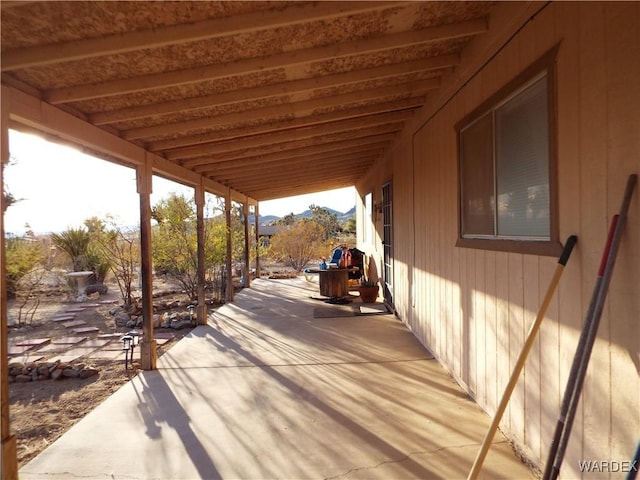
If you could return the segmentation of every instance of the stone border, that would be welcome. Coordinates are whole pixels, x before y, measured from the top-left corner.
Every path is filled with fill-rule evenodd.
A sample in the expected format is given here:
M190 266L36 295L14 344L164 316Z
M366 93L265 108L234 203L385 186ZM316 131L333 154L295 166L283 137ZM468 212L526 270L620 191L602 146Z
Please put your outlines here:
M77 378L86 379L98 374L98 368L90 367L83 363L73 365L67 362L55 361L53 362L32 362L28 363L16 362L11 362L8 367L9 375L9 383L25 383L46 380L61 380L65 378Z

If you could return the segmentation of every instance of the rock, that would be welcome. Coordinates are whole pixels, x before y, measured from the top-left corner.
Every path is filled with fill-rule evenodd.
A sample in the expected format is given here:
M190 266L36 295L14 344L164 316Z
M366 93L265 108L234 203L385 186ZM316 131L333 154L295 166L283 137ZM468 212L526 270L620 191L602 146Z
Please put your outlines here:
M86 294L89 295L96 293L103 295L107 293L108 291L108 286L102 283L95 283L97 284L88 285L86 288Z
M79 372L79 378L84 379L94 376L98 374L98 370L94 368L82 368Z
M158 328L160 326L161 322L161 315L157 314L154 314L153 317L153 326L154 328Z
M69 378L75 378L79 377L79 371L73 368L65 368L62 372L62 376Z
M181 329L185 328L190 327L190 321L178 320L172 320L170 324L170 328L178 330Z
M126 326L127 324L131 319L130 315L126 313L122 312L115 317L115 321L117 326Z
M134 319L129 319L131 320L127 321L125 326L128 328L135 328L136 326L137 321Z
M21 374L16 376L15 377L15 381L19 383L27 383L32 381L32 379L31 375L25 375Z
M37 367L37 370L38 374L42 375L46 375L47 377L50 375L49 368L46 364L42 364Z
M56 368L51 374L51 379L55 380L59 380L62 379L63 371L62 369L58 368Z

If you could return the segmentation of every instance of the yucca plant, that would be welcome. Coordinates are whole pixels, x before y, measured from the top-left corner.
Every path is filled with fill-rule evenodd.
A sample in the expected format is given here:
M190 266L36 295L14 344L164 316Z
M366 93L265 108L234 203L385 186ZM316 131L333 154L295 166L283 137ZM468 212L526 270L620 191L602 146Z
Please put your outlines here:
M51 233L51 239L54 245L66 253L71 259L74 271L83 271L88 269L88 251L90 240L90 236L88 232L81 228L76 229L72 228L68 228L67 230L60 233Z

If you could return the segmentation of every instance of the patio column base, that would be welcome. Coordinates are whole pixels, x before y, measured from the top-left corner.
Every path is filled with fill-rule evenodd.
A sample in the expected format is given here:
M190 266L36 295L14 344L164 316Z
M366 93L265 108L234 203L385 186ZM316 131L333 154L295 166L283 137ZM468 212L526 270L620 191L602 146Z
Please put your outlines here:
M141 349L141 365L143 370L155 370L156 368L157 355L156 346L156 339L150 340L143 340L140 347Z
M208 321L208 309L206 304L199 304L197 308L197 314L198 324L201 325L207 325Z
M2 470L0 473L1 478L8 480L18 480L17 457L16 436L13 434L2 440L2 453L1 451L2 459Z

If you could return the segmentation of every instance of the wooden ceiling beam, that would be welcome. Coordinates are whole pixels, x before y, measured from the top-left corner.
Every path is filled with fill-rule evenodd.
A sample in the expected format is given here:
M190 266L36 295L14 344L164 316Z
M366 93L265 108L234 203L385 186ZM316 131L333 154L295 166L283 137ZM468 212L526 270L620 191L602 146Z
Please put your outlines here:
M318 186L320 190L330 190L339 187L334 184L344 184L344 186L351 186L355 184L366 171L367 167L365 165L362 169L344 173L338 173L329 177L327 176L321 176L307 177L303 176L293 179L274 178L269 184L263 181L253 184L247 184L241 187L251 193L252 198L257 192L260 196L260 198L264 198L264 192L279 191L282 196L292 196L296 193L289 193L293 188L304 186L308 188L313 185ZM326 183L329 178L329 184Z
M348 174L363 167L368 167L374 162L376 157L361 156L352 158L347 166L341 161L336 161L328 160L322 163L317 162L311 167L299 165L295 166L287 166L288 169L285 177L290 180L295 179L299 177L312 179L314 176L321 177L331 176L334 168L338 170L342 173ZM220 183L234 185L238 184L249 185L253 182L257 183L270 181L281 178L283 173L270 171L269 173L255 172L247 172L240 175L229 175L225 176L217 175L209 177L214 179Z
M229 183L231 188L240 188L250 192L267 190L285 186L288 184L313 184L324 183L328 177L334 180L340 179L345 180L350 180L354 185L363 174L364 175L368 167L366 164L357 169L337 174L332 178L321 172L313 175L300 175L293 178L285 179L276 177L263 180L259 180L248 182Z
M459 64L459 55L444 55L441 56L400 63L324 76L307 78L257 87L233 90L211 95L183 99L135 107L130 107L112 111L95 113L90 116L91 124L102 125L192 110L221 106L241 102L246 102L286 95L298 94L320 89L388 78L415 73L449 68Z
M167 123L153 126L136 128L123 131L120 136L128 140L135 140L165 136L177 133L222 126L226 124L240 123L248 119L265 119L289 115L298 117L312 115L316 110L344 106L352 103L380 100L391 96L414 95L438 88L440 84L439 79L428 79L422 81L406 83L394 86L394 88L384 87L370 89L344 94L318 98L305 101L257 108L210 117L206 117L181 122Z
M168 151L173 148L226 140L237 139L253 135L286 131L294 131L298 128L320 125L328 122L352 119L364 119L371 115L377 115L392 112L404 111L413 116L415 109L421 107L425 101L423 95L404 99L345 109L334 112L326 113L265 124L245 126L203 134L183 136L166 140L153 141L146 144L149 151L160 152Z
M2 101L9 103L10 115L10 121L22 124L35 131L42 132L56 138L60 138L65 142L90 150L94 156L103 157L129 167L136 167L151 162L153 172L189 186L193 186L203 181L203 177L199 174L167 160L136 145L88 123L60 109L16 89L3 85L1 95ZM225 187L205 177L205 188L213 193L217 193ZM237 198L238 192L234 191L232 195Z
M330 149L309 153L308 154L301 150L297 154L284 157L281 155L276 158L262 157L264 156L245 158L230 162L204 165L194 168L194 171L204 174L213 174L221 171L232 170L238 168L250 168L263 166L262 168L277 166L279 162L285 161L290 162L301 160L316 161L321 161L329 157L349 156L360 153L366 153L374 155L381 154L388 145L388 140L375 143L350 146L339 146L337 145Z
M404 124L401 122L394 123L385 123L365 128L353 128L353 129L327 133L315 136L311 135L304 138L293 140L288 140L250 147L245 146L242 142L237 142L234 149L228 148L218 152L213 152L204 151L198 156L194 155L187 160L180 158L172 159L180 161L183 166L191 167L200 164L194 162L202 162L203 159L213 158L217 161L227 161L236 158L241 158L249 156L259 156L284 151L310 147L323 144L355 139L365 137L371 137L375 135L381 135L401 131Z
M309 184L293 184L289 186L281 188L279 187L273 187L268 190L265 190L258 192L261 196L261 200L264 201L292 196L312 193L316 192L336 189L340 188L353 187L356 183L352 177L338 180L332 179L330 185L325 182L321 183L316 182ZM349 208L353 206L352 204Z
M246 149L269 145L274 145L284 142L298 141L330 134L339 134L353 130L359 130L384 124L396 124L412 117L411 111L403 111L386 113L355 119L350 119L293 129L268 133L229 140L198 145L191 147L176 149L164 152L164 156L169 159L183 161L190 158L206 155L213 155L240 149Z
M486 19L475 20L409 31L349 42L276 54L271 56L255 58L185 70L137 76L129 78L50 90L43 95L50 104L65 103L137 92L213 80L228 77L285 68L292 66L336 59L351 56L383 51L481 34L487 30Z
M2 52L1 71L7 71L124 53L144 49L149 49L253 32L284 27L314 21L322 21L344 16L392 8L404 3L382 1L380 2L341 2L337 4L320 2L315 4L298 5L294 2L286 9L269 10L228 17L216 18L199 22L152 28L148 30L134 31L34 47L28 47ZM3 9L6 3L18 4L23 2L3 2Z
M231 174L236 173L240 170L243 172L258 171L264 173L266 169L274 168L283 165L288 167L307 163L316 162L322 163L331 160L347 163L355 158L365 157L375 158L379 157L383 152L384 144L378 144L355 147L348 149L331 151L320 154L307 155L303 155L284 160L270 161L260 161L261 159L247 163L241 167L235 166L227 166L224 164L216 165L214 169L206 171L207 176L213 176L220 177Z
M344 140L333 142L328 142L323 144L292 149L266 154L260 154L252 158L261 158L267 160L283 160L305 154L309 154L320 153L339 149L372 144L389 142L396 138L396 133L390 133L386 134L369 136L348 140ZM202 171L198 167L204 165L212 165L226 162L242 160L247 158L247 156L238 156L234 157L222 157L195 159L192 162L198 161L198 164L192 164L184 168L194 169L194 171Z

